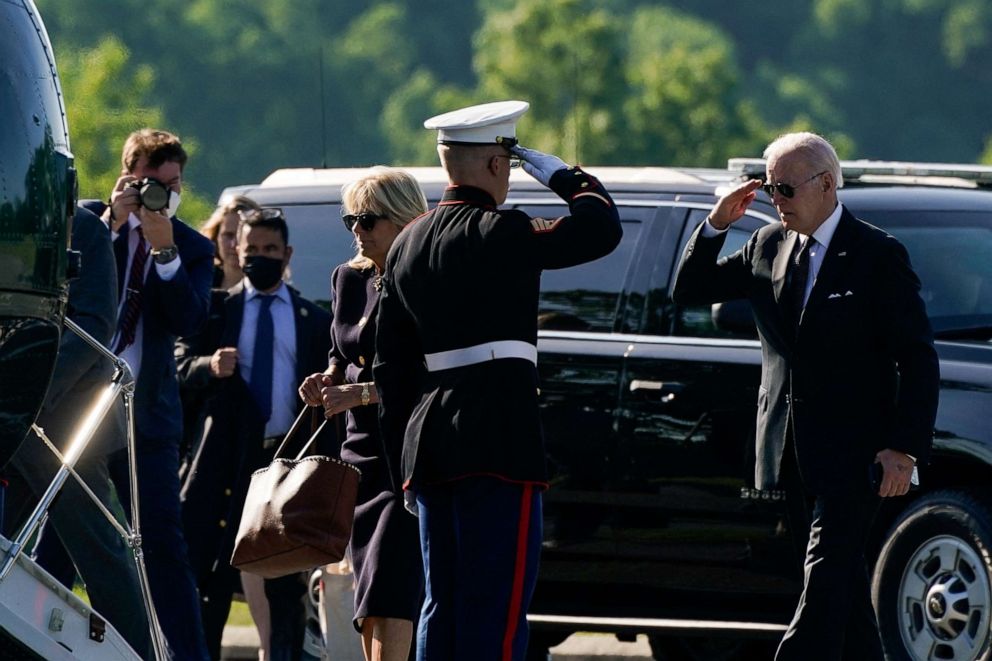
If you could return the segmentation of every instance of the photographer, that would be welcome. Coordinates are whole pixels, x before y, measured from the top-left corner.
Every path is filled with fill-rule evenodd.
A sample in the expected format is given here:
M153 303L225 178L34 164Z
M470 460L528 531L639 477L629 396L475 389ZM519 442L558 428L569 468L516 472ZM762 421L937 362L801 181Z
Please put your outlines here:
M176 659L208 659L201 623L199 604L180 518L178 450L182 434L182 416L174 356L175 337L198 332L207 319L212 271L213 246L211 242L174 216L179 205L183 170L188 157L177 136L165 131L143 129L130 134L122 150L122 171L108 202L86 201L85 206L102 217L111 229L118 276L118 325L110 346L130 367L135 380L134 406L137 472L144 549L152 594L164 634ZM129 513L128 462L125 448L110 456L111 475ZM118 415L119 437L124 439L123 415Z

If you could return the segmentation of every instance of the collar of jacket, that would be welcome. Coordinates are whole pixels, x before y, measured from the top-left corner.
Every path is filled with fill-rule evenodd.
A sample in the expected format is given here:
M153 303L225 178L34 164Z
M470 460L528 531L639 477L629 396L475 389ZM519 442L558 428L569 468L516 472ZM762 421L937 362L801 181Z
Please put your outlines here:
M489 209L496 209L496 203L493 197L485 191L476 187L467 185L450 185L445 190L438 205L469 204Z

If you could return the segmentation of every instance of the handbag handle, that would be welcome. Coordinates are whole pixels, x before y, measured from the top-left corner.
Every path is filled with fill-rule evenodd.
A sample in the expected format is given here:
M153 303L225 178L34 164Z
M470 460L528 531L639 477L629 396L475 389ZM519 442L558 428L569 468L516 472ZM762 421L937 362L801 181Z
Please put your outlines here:
M309 413L312 421L317 407L313 407L305 406L301 411L274 454L273 459L278 458L281 454L284 448L298 435L299 431L303 426L304 417ZM320 435L329 419L325 419L316 430L311 432L309 439L297 455L295 460L301 459L306 453L319 435Z

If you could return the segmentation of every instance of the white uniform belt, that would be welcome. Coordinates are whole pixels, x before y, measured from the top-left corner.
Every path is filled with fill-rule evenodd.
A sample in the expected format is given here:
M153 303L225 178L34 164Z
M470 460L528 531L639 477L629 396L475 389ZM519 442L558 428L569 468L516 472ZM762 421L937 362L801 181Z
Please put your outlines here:
M537 350L535 346L527 342L516 340L505 340L485 343L463 348L424 355L428 370L432 372L466 366L499 359L516 358L527 360L536 365L537 361Z

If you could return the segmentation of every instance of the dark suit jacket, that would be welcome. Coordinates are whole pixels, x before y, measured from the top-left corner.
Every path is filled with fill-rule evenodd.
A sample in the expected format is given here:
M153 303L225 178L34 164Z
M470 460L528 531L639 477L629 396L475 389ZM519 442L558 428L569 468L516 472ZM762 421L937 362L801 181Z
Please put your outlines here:
M276 448L262 449L264 423L245 382L237 373L226 379L214 379L209 372L210 356L220 347L238 347L245 300L244 285L240 283L215 297L207 324L202 333L180 338L175 348L180 383L187 396L198 397L203 401L204 415L196 454L182 490L183 518L190 560L201 589L217 575L230 579L229 563L245 497L252 472L268 464ZM330 341L330 314L290 288L296 329L296 374L298 384L308 375L326 370Z
M795 454L804 484L814 493L860 480L867 484L869 467L879 449L891 448L913 455L924 465L931 446L939 386L938 362L917 276L913 272L905 248L889 234L856 218L845 209L829 246L796 332L786 321L779 303L784 290L787 269L798 235L778 223L759 229L741 250L717 262L725 235L705 239L698 228L685 250L671 295L677 304L696 305L746 297L751 301L764 355L757 409L756 452L756 486L765 490L777 487L790 414L795 422Z
M208 317L210 285L213 275L213 244L208 240L174 216L172 220L175 243L181 260L181 268L170 281L160 279L154 265L150 269L143 288L142 311L143 332L141 365L134 396L136 432L139 438L178 442L182 434L182 419L174 356L176 336L198 333ZM123 273L127 259L127 234L123 233L113 242L118 274ZM97 200L88 200L83 205L98 215L103 214L107 204ZM118 299L123 282L118 280Z
M116 299L117 279L109 231L100 218L84 208L77 207L72 223L71 248L81 253L81 266L79 276L70 282L67 316L95 339L105 345L109 344L116 326L117 310ZM61 337L59 353L45 403L39 418L39 425L45 429L53 442L63 451L74 427L93 403L101 390L109 384L113 369L111 362L102 357L74 332L64 330ZM94 438L88 453L110 451L123 446L123 437L112 433L103 433Z

